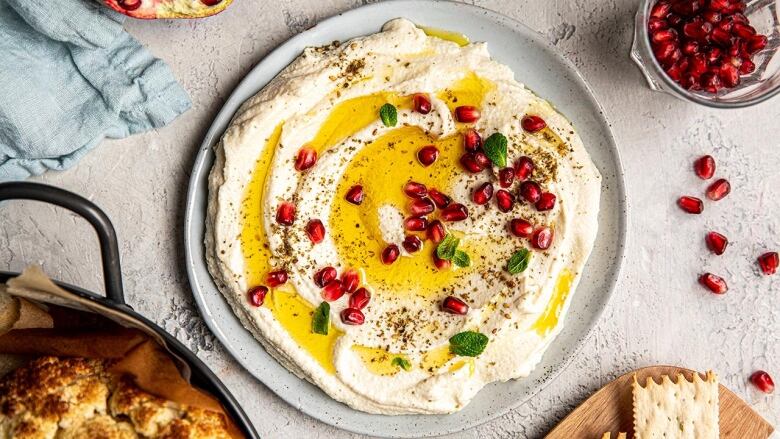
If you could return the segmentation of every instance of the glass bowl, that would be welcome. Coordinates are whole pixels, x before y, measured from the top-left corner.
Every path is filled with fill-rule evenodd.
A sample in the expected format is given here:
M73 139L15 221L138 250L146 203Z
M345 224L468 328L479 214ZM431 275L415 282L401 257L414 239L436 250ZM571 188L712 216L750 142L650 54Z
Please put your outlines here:
M756 66L754 73L740 76L740 84L733 88L724 88L715 93L710 93L703 90L687 90L669 77L658 62L653 54L647 27L650 10L658 0L642 0L635 22L635 30L631 56L644 75L651 89L668 93L681 99L716 108L739 108L756 104L772 97L780 91L780 56L777 56L780 45L777 0L758 0L748 1L744 14L758 33L768 36L768 43L765 49L753 55L752 60Z

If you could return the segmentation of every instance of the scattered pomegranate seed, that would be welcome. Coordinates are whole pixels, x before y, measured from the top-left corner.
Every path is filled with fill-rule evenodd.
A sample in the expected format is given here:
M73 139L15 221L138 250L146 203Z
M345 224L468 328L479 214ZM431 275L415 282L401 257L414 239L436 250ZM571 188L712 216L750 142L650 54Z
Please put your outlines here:
M428 198L421 198L419 199L414 199L409 205L409 209L411 213L415 216L423 216L432 213L435 209L434 203Z
M224 0L200 0L201 2L202 3L207 6L213 6L218 4L222 2Z
M353 268L349 268L342 273L341 279L341 283L343 288L346 293L350 294L354 292L358 287L360 283L360 275L357 270Z
M688 213L693 214L700 214L703 210L703 203L701 199L695 197L687 196L683 196L678 199L678 206L683 210Z
M315 273L314 278L315 284L321 288L337 278L338 272L334 267L327 266Z
M773 393L774 389L774 383L770 375L766 372L762 370L758 370L750 376L750 381L761 391L765 393L769 394Z
M713 183L709 186L706 192L706 196L710 199L714 201L718 201L722 199L728 195L730 191L730 183L725 179L718 179Z
M428 194L435 204L437 208L442 209L446 208L450 204L451 200L448 196L444 194L433 188L431 188Z
M423 231L427 229L428 223L426 217L410 217L405 219L404 224L404 229L411 231Z
M413 95L413 103L415 111L422 114L428 114L431 110L431 103L427 95L422 93L418 93Z
M276 219L277 223L285 226L289 226L293 224L295 219L296 208L294 204L287 202L283 202L277 207Z
M356 309L361 310L369 303L371 296L370 292L365 288L361 287L352 294L349 298L349 307Z
M491 161L487 156L487 155L482 152L477 151L479 152L474 153L474 158L478 164L479 164L484 168L488 168L492 166L492 162Z
M466 315L469 310L469 306L464 301L459 298L452 296L447 296L442 302L441 306L442 310L452 314L461 315Z
M447 207L442 210L441 216L444 221L453 222L465 220L468 216L468 209L463 205L459 203L453 203Z
M433 254L434 265L435 265L437 269L441 270L445 270L450 268L451 266L451 261L442 259L437 256L435 252Z
M545 121L540 117L533 115L524 116L521 121L521 125L524 130L533 133L537 132L543 129L547 126Z
M476 173L481 172L484 168L476 159L474 153L465 153L460 157L460 162L466 170L472 173Z
M428 191L425 185L412 181L408 181L404 187L404 191L406 195L412 198L422 198L426 196Z
M419 251L422 247L422 242L418 236L412 235L407 235L403 241L402 244L405 250L409 253L415 253Z
M279 270L268 273L266 277L266 282L270 287L274 288L278 286L286 283L288 279L288 273L284 270Z
M487 203L491 199L493 195L493 186L490 182L481 184L473 193L472 198L475 203L479 205L483 205Z
M443 240L446 235L446 231L442 223L438 220L433 220L428 226L426 233L427 238L433 242L437 244Z
M400 254L399 247L395 244L390 244L382 251L381 258L382 262L386 265L390 265L396 261Z
M544 226L537 229L533 234L531 239L531 243L534 248L542 250L545 250L549 248L552 242L553 236L553 231L548 227Z
M457 122L467 123L471 123L475 122L479 119L481 115L480 110L473 106L460 106L455 109L455 114Z
M719 75L722 81L726 87L732 88L736 86L740 83L739 73L737 67L730 63L723 63L720 67Z
M364 193L362 185L355 185L350 188L345 197L347 201L351 203L356 205L360 205L364 198Z
M718 255L722 255L725 251L728 244L728 240L727 237L717 232L711 231L706 234L705 239L707 246L714 254Z
M745 59L747 60L743 60L742 64L739 68L739 71L740 75L747 75L755 71L756 65L750 60Z
M523 181L529 178L534 169L534 163L530 158L526 156L522 156L516 161L514 165L515 171L515 176L518 181Z
M762 50L766 47L768 42L768 38L764 35L756 35L751 37L748 43L748 51L750 54L754 54Z
M439 154L439 150L433 145L429 145L420 149L417 154L417 158L422 165L426 167L434 163L437 159Z
M315 165L317 160L317 152L312 148L308 147L304 147L299 150L296 158L295 165L295 169L299 171L303 171L307 170Z
M507 167L499 170L499 185L503 188L509 188L512 184L514 180L515 176L515 171L512 167Z
M269 290L266 286L256 286L251 288L250 288L247 294L248 295L248 299L251 304L256 307L262 306L265 298Z
M354 308L345 308L340 314L342 322L349 325L361 325L365 322L365 317L361 310Z
M515 202L515 198L512 194L505 190L502 189L496 192L496 197L497 203L499 210L505 213L511 210Z
M760 267L762 271L765 275L771 275L775 274L777 268L780 263L780 258L777 252L768 252L763 254L758 258L758 262Z
M710 179L714 175L716 168L715 161L713 157L709 155L705 155L700 158L694 162L694 169L696 174L702 179Z
M130 11L132 11L138 9L142 4L142 0L118 0L117 4L125 10Z
M711 273L706 273L701 275L699 279L700 283L707 288L712 292L716 294L722 294L727 293L728 287L724 279L718 276Z
M510 226L510 230L515 236L525 238L530 237L533 232L533 225L529 222L523 219L519 218L511 219Z
M345 292L340 280L336 279L327 283L323 288L321 292L321 295L325 301L331 302L337 300L343 296Z
M530 181L524 181L520 186L519 194L529 203L534 204L540 200L542 193L540 186L536 182L528 180Z
M469 129L463 134L463 139L464 149L468 152L477 152L482 145L482 139L478 132L474 129Z
M556 197L553 193L545 192L540 195L539 199L535 205L537 210L542 211L548 211L554 208L556 201Z
M311 219L308 223L306 227L306 232L309 238L313 244L317 244L323 241L326 232L323 223L318 219Z

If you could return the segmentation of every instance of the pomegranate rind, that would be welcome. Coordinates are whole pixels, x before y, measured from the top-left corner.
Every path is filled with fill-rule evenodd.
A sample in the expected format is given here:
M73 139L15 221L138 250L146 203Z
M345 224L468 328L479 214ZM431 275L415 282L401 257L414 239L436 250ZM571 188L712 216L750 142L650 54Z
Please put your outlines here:
M119 0L104 0L105 4L112 9L129 17L140 19L186 19L201 18L215 15L225 10L234 0L223 0L219 3L213 6L208 6L199 2L194 5L189 2L183 2L179 0L144 0L140 7L134 10L127 10L122 7Z

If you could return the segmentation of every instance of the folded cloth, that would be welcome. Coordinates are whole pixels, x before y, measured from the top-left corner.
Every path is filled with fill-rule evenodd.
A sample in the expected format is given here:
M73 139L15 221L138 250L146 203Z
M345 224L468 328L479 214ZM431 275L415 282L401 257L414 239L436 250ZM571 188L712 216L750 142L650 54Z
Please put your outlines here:
M61 170L70 167L105 137L119 138L163 126L188 109L191 104L186 93L175 80L169 68L160 60L155 58L122 28L123 16L91 0L0 0L0 146L0 181L23 179L50 169Z

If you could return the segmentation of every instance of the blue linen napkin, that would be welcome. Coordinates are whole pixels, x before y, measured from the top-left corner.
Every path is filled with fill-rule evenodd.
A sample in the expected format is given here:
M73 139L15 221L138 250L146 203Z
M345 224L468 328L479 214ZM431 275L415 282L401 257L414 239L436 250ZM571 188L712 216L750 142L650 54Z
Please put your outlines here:
M0 181L16 180L40 174L50 169L61 170L71 166L105 137L118 138L164 126L192 105L186 93L175 80L167 65L155 58L122 28L124 16L91 0L0 0Z

